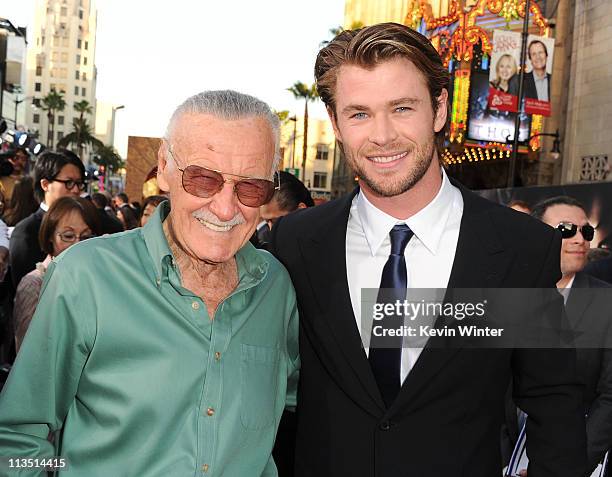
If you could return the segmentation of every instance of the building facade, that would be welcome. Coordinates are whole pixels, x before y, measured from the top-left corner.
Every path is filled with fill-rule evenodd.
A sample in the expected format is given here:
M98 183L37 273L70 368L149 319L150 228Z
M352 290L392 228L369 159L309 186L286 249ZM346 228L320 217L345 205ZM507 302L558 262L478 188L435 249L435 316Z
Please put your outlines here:
M330 121L310 118L308 123L307 152L305 174L302 174L304 129L303 117L298 116L294 119L288 119L281 124L281 156L280 169L294 172L310 191L314 199L329 200L332 196L332 182L334 171L334 167L338 154L333 130Z
M30 33L27 63L26 97L31 98L34 108L26 108L26 123L31 130L36 130L40 141L49 146L55 146L58 141L73 130L73 120L81 115L75 110L74 104L86 100L94 111L84 115L93 132L95 115L96 79L95 56L97 15L94 0L37 0L35 14L34 27ZM48 112L43 109L43 98L53 90L61 94L65 102L65 109L56 111L52 127L50 128Z
M609 0L575 0L569 1L539 0L531 2L530 33L554 39L554 55L549 99L552 111L549 117L533 115L529 118L529 139L520 146L517 167L520 185L551 185L612 179L611 169L612 137L608 132L612 105L612 68L603 60L606 52L612 51L612 26L608 20L612 5ZM417 28L431 39L443 56L451 50L449 69L453 78L451 93L453 98L450 143L444 158L450 173L474 188L504 187L509 162L511 147L503 141L475 141L469 139L469 129L472 89L478 72L481 76L490 65L490 43L494 29L521 31L526 0L347 0L345 10L345 27L358 20L366 25L387 21L402 23ZM482 32L483 42L455 41L461 29Z

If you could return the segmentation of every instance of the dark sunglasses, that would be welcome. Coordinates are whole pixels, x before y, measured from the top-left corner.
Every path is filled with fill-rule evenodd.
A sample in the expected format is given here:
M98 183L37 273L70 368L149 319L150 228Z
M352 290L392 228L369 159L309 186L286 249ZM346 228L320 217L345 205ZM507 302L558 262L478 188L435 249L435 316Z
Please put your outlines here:
M248 207L259 207L269 202L272 198L275 190L280 188L280 183L276 184L275 181L259 178L255 178L222 172L195 165L190 165L184 168L180 168L175 154L172 149L168 143L168 151L173 158L177 165L178 170L182 172L182 185L185 191L192 195L203 198L209 198L221 191L226 182L234 182L234 190L239 201L244 205ZM228 179L224 179L224 174L230 176L240 178L240 180ZM280 181L277 173L274 177Z
M558 224L556 228L560 231L563 239L573 238L579 230L586 241L591 241L594 237L594 227L588 224L581 227L579 227L575 224L568 222L563 222Z
M71 179L65 180L58 179L54 179L50 182L58 182L63 183L67 190L72 190L74 187L76 185L80 191L84 191L86 187L86 183L82 181L75 181Z

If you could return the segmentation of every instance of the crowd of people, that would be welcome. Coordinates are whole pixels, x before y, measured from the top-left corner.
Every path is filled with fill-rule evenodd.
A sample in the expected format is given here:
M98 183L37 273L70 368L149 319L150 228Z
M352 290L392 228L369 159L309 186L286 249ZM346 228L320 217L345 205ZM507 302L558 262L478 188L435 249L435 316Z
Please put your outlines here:
M448 130L448 70L427 38L403 25L388 23L342 32L320 50L315 63L316 85L349 165L359 177L359 187L347 196L315 207L308 189L293 175L278 171L280 126L277 114L261 100L232 90L206 91L187 98L172 114L158 152L157 183L166 196L147 197L142 206L124 195L87 194L82 161L70 151L47 151L35 160L30 182L15 175L11 198L35 196L36 206L10 206L0 229L0 253L16 291L12 318L17 357L0 397L0 457L67 459L74 475L168 476L173 475L374 477L467 475L474 477L501 475L583 477L604 465L612 442L612 355L609 348L567 346L566 337L586 331L603 338L609 334L610 285L587 274L587 255L595 232L580 201L558 196L537 204L494 204L448 177L437 156ZM451 333L463 318L442 320L448 335L430 335L427 345L416 346L399 333L406 317L397 310L367 321L370 302L394 311L422 289L441 289L450 303L462 299L461 290L519 290L541 290L542 301L513 300L533 322L515 321L537 330L564 332L557 346L471 346ZM19 189L32 183L31 195ZM604 294L578 293L598 289ZM527 442L528 456L519 449Z

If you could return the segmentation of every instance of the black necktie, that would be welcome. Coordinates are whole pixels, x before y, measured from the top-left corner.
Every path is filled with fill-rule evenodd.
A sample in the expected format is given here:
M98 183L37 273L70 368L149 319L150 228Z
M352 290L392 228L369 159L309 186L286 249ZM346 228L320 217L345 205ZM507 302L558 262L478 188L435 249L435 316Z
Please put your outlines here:
M378 386L386 406L390 407L399 392L401 385L401 355L402 337L383 337L374 335L374 326L370 342L369 355L369 361ZM407 272L404 251L413 233L407 225L395 225L390 233L391 247L391 253L383 269L377 303L395 303L398 299L401 303L406 299L407 281ZM395 315L391 316L387 315L380 322L373 324L389 329L397 329L403 325L403 319Z

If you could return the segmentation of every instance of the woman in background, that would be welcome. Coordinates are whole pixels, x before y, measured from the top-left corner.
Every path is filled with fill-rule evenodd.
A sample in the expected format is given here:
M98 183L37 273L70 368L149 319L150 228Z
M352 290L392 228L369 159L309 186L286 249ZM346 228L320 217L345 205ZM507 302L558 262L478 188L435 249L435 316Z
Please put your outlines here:
M116 213L117 217L121 222L125 230L129 230L139 227L139 222L136 213L132 207L128 205L125 205L118 208Z
M44 261L36 264L36 268L24 276L17 287L14 310L16 351L19 350L36 308L45 272L53 257L57 256L66 249L78 242L93 237L99 233L98 219L95 207L90 201L79 197L68 196L55 200L42 220L39 235L39 240L41 248L47 255Z
M25 176L15 182L11 198L8 202L6 210L4 214L4 220L9 227L13 227L19 222L33 213L39 208L39 204L34 195L34 184L32 176Z
M160 195L153 195L146 198L143 204L142 210L142 214L140 218L140 225L143 226L146 224L158 205L165 200L168 200L168 198L164 196Z

